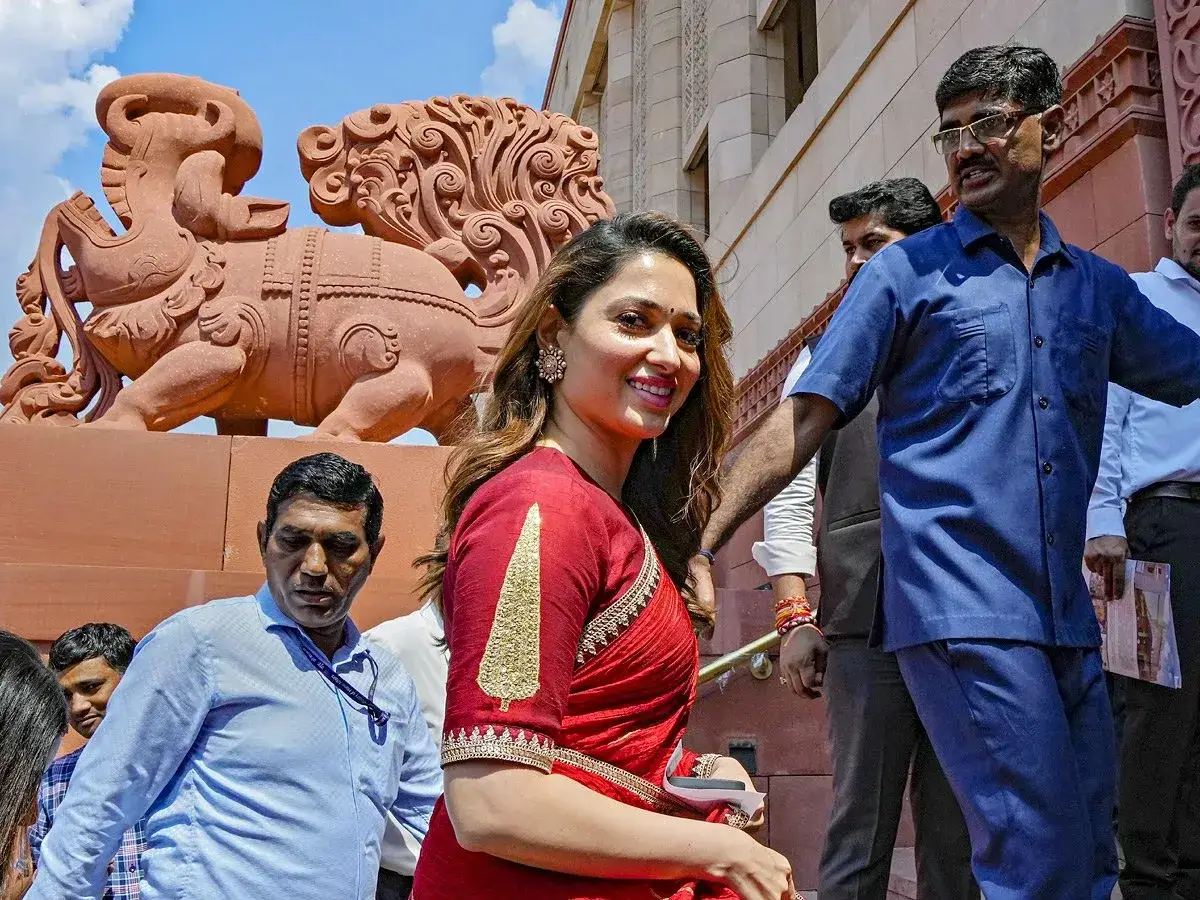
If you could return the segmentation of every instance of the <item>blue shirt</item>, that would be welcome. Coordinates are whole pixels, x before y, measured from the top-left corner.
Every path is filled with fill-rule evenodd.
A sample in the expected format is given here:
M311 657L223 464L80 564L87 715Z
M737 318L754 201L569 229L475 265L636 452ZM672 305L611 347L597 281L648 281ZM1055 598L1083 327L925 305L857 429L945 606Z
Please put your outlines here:
M1161 482L1200 482L1200 403L1193 403L1180 410L1137 395L1115 385L1109 391L1104 435L1098 475L1089 506L1087 536L1125 536L1123 519L1126 503L1136 492ZM1148 300L1200 334L1200 283L1173 259L1162 259L1153 272L1131 275Z
M80 748L54 761L46 771L39 786L36 824L30 828L29 839L32 862L36 868L40 859L41 845L55 820L57 810L66 794L81 753ZM125 831L116 854L109 865L103 900L139 900L140 858L146 846L143 824L139 821Z
M163 622L139 643L132 663L111 698L106 716L82 754L71 786L45 843L30 900L93 900L102 893L107 867L127 827L145 816L147 847L142 859L142 898L157 900L374 898L381 839L388 810L414 837L423 838L442 783L438 755L423 720L413 685L397 659L383 648L369 645L350 621L332 668L392 716L384 726L375 726L364 709L341 693L312 665L300 647L311 640L280 610L265 585L256 596L216 601L180 612Z
M852 420L878 388L883 555L881 622L885 650L951 638L1007 639L1050 645L1097 647L1100 634L1081 571L1087 505L1097 473L1108 380L1178 407L1200 397L1200 337L1144 298L1125 271L1095 255L1064 243L1049 218L1041 215L1041 248L1029 275L1011 244L969 211L960 208L953 221L911 236L875 255L860 271L793 392L824 395Z

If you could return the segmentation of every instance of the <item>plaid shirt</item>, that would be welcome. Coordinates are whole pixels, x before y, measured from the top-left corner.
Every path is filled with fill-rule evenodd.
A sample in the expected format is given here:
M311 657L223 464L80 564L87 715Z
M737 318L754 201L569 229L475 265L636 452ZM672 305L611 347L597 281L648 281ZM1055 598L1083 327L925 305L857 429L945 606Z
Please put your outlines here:
M39 787L37 823L30 829L30 845L33 862L37 866L42 842L53 824L56 811L66 793L77 763L82 752L82 748L52 762L45 774ZM147 847L143 825L140 821L124 833L117 855L111 863L103 900L139 900L140 857Z

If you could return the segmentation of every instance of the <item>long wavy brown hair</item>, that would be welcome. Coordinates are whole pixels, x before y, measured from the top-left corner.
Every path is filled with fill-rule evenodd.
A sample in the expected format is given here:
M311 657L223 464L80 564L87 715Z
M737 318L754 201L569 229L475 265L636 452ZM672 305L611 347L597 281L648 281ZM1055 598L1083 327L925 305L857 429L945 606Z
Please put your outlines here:
M553 305L569 326L574 324L591 294L638 254L649 250L671 257L687 268L694 279L702 323L701 368L698 382L657 442L643 441L637 451L622 490L622 500L647 531L667 571L683 595L696 628L711 628L714 612L697 604L688 579L688 561L700 547L701 534L720 497L718 475L730 434L735 400L733 378L724 354L732 334L731 323L717 290L711 264L700 243L680 223L657 213L636 213L598 222L558 251L521 306L495 367L493 387L478 430L458 445L447 463L447 485L439 540L433 552L417 559L414 565L426 567L421 593L440 601L449 540L468 501L481 485L531 450L543 433L553 401L552 387L537 374L537 329L548 308Z

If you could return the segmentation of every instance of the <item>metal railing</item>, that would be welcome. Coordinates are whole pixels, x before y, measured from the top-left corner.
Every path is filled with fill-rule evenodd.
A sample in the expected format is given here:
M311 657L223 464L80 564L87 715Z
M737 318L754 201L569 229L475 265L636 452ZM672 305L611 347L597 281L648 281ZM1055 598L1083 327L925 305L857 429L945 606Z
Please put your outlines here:
M768 653L780 643L780 636L775 630L717 659L701 668L698 677L698 684L703 685L715 679L745 661L751 661L751 674L760 681L771 676L772 666Z

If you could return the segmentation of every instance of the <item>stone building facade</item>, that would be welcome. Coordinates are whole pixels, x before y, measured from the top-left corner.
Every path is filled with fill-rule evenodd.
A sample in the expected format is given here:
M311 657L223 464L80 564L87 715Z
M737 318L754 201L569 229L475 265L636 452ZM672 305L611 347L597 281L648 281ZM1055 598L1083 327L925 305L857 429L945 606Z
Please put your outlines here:
M873 179L908 175L922 179L950 209L944 162L928 141L937 121L933 91L946 66L969 47L1013 41L1044 47L1065 72L1068 139L1047 167L1046 208L1069 240L1134 270L1148 269L1167 248L1161 226L1173 174L1200 157L1200 1L1187 0L568 0L544 105L579 118L600 134L601 172L619 210L656 209L677 217L704 233L736 330L731 362L740 387L739 440L776 404L782 382L805 337L825 323L841 295L842 257L839 235L826 216L829 199ZM772 795L768 840L792 857L801 887L815 885L815 862L828 808L828 763L821 708L790 698L773 678L757 684L743 672L702 700L696 715L695 739L752 748L758 772ZM753 593L766 579L748 552L762 525L751 521L721 555L720 581L731 593L709 653L724 653L770 630L769 600Z

